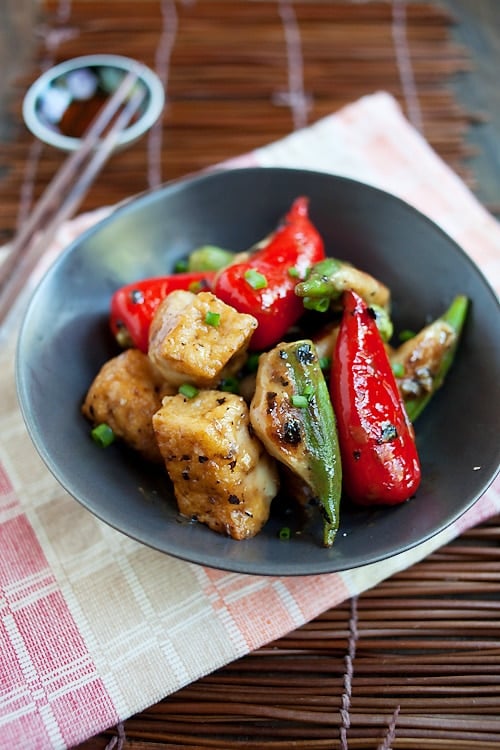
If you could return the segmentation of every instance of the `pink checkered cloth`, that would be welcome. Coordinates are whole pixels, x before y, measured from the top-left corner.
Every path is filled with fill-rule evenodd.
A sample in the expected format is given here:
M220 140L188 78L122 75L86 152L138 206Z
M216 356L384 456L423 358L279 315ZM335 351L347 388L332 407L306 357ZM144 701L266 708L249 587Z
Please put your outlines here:
M0 748L64 748L73 746L156 702L189 683L287 633L349 597L362 592L421 559L465 530L500 511L499 483L493 486L457 523L421 546L384 562L336 574L298 578L257 577L222 572L187 563L149 549L101 523L66 494L42 464L27 435L16 403L13 364L16 331L13 325L0 357L0 684ZM449 170L403 116L394 100L384 92L365 97L307 128L228 164L300 167L328 171L367 182L398 195L431 217L469 253L498 291L500 278L500 226L480 205L456 175ZM106 210L78 218L64 227L49 255L49 260L80 231L103 216Z

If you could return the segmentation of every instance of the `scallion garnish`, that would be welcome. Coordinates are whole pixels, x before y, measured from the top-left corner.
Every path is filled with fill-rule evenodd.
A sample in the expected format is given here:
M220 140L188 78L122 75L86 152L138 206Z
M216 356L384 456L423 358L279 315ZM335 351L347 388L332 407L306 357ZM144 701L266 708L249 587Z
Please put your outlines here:
M404 376L405 372L405 368L403 363L400 363L396 362L392 364L392 369L395 376L395 377L400 378Z
M207 311L205 317L205 322L206 324L214 327L218 327L220 322L220 313L216 313L211 311Z
M250 372L256 372L258 368L259 363L260 353L256 352L252 352L254 353L250 353L247 359L245 367Z
M407 341L411 339L415 336L415 332L411 330L407 329L401 331L398 335L399 341L403 342Z
M188 383L181 384L178 389L178 392L185 397L189 399L194 398L199 392L197 388L193 385Z
M292 405L298 408L306 408L309 403L309 399L307 395L299 394L292 394L291 401Z
M289 540L291 536L291 532L290 528L285 526L286 527L282 527L279 531L279 539L284 541Z
M97 444L102 447L107 447L115 441L116 437L114 432L110 426L105 423L101 423L93 428L91 431L91 436L94 441Z
M185 258L177 260L174 266L174 272L177 273L182 273L187 271L188 270L189 262L187 258Z
M331 366L331 358L327 356L324 356L319 358L319 362L320 368L324 371L329 370Z
M328 312L330 305L330 297L321 297L317 298L306 296L303 299L304 308L310 310L318 312Z
M239 392L239 380L235 377L229 377L222 380L219 387L223 391L238 394Z
M267 287L267 280L265 276L253 268L250 268L245 271L244 276L245 281L255 290L262 289Z

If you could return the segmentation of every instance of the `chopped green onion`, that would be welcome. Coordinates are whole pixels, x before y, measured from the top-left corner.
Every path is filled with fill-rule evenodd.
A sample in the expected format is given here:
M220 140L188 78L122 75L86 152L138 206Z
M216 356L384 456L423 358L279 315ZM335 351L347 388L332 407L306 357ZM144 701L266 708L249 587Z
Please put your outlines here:
M114 442L116 437L114 432L110 426L105 423L101 423L92 429L91 434L92 440L102 447L107 447Z
M259 363L260 353L254 352L249 355L246 362L246 369L250 372L256 372L258 368Z
M309 399L307 395L298 394L294 394L291 398L291 402L293 406L300 408L306 408L309 403Z
M219 387L223 391L238 394L239 392L239 380L235 377L229 377L222 380Z
M331 357L325 356L319 358L319 364L321 369L325 371L325 370L329 370L331 366Z
M220 322L220 313L216 313L208 310L205 316L205 322L206 324L214 327L218 327Z
M321 297L317 298L306 296L303 299L304 308L310 310L320 312L327 312L330 307L330 297Z
M178 392L182 395L189 399L194 398L199 392L197 388L193 385L188 383L184 383L178 388Z
M174 272L177 273L182 273L187 271L188 269L188 259L184 258L182 259L177 260L174 266Z
M392 364L392 369L395 376L395 377L399 378L403 377L405 373L405 369L404 364L399 362L396 362Z
M247 283L255 290L262 289L267 287L267 280L265 276L256 270L252 268L245 270L244 277Z
M288 268L288 275L292 278L300 278L300 273L298 269L295 267L293 266Z
M279 539L285 541L290 539L291 535L291 531L289 527L282 527L279 531Z
M403 342L407 341L411 339L415 336L415 332L408 329L406 329L401 331L398 335L399 341Z

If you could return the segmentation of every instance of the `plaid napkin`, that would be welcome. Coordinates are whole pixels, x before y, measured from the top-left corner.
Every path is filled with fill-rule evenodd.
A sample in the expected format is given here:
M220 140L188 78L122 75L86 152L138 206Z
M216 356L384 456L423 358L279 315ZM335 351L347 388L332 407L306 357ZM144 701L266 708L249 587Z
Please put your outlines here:
M13 368L16 334L12 321L0 357L0 707L0 749L71 747L152 704L198 678L287 633L331 607L411 565L468 528L500 511L499 482L457 523L421 546L384 562L336 574L298 578L258 577L222 572L179 561L141 545L101 523L65 493L42 464L27 435L16 402ZM500 279L500 227L404 118L394 100L384 92L365 97L307 128L226 165L296 166L327 171L361 180L397 194L427 214L462 245L498 290ZM77 219L65 226L44 262L45 266L77 233L107 213L103 210Z

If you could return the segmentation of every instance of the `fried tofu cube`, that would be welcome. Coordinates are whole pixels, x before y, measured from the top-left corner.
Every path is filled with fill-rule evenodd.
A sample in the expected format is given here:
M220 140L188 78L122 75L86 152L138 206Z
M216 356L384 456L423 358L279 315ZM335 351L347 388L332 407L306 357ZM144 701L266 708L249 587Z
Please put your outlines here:
M172 387L166 384L163 378L154 368L147 356L138 350L130 348L105 363L97 374L88 391L82 405L82 414L95 425L105 423L109 425L117 436L149 461L161 462L162 458L157 445L152 424L152 416L161 406L163 396L173 392Z
M152 419L157 441L173 486L178 508L182 515L195 519L217 532L242 540L255 536L263 527L269 516L271 502L278 490L279 480L275 462L266 452L250 428L248 407L242 396L206 389L190 399L180 394L164 398L162 406Z
M203 388L213 388L224 378L236 373L244 362L249 341L257 325L256 318L247 314L242 314L220 300L210 292L192 293L188 291L179 290L171 293L163 300L155 314L150 328L149 349L148 354L155 366L170 383L178 386L184 383L190 383Z

